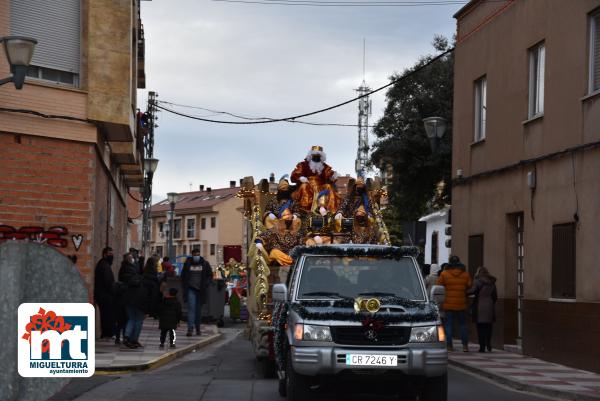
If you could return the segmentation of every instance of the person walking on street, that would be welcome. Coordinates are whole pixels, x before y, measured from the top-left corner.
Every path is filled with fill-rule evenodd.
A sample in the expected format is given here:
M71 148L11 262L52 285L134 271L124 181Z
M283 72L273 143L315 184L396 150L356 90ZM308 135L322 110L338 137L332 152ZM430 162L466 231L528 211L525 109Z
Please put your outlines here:
M116 323L115 334L115 344L117 345L121 344L121 337L124 341L125 337L125 330L127 322L127 316L125 300L126 284L122 283L121 281L117 281L115 288L115 292L114 311ZM119 278L121 275L121 271L126 261L122 261L120 270L119 271Z
M127 322L125 330L125 338L123 344L127 347L133 349L143 347L139 342L139 337L145 315L146 305L147 301L146 292L143 285L143 277L138 270L133 257L130 253L124 254L124 261L121 269L119 273L119 280L126 285L123 301L127 312Z
M196 249L192 251L192 257L187 258L182 270L181 279L183 290L183 296L184 300L188 305L188 314L187 318L188 326L187 336L192 336L194 328L196 329L196 335L200 335L201 309L207 298L208 287L212 281L212 269L209 263L200 256L200 251Z
M466 270L464 264L462 264L457 256L451 256L448 264L442 272L439 277L436 284L445 286L446 292L446 297L442 308L445 314L445 323L447 347L449 351L453 351L453 345L452 341L453 335L453 326L455 318L459 321L460 334L464 352L468 352L468 329L466 320L467 310L467 291L472 287L472 280L470 275Z
M145 292L146 299L144 312L153 317L157 318L158 307L161 299L160 288L159 275L156 268L156 260L150 257L146 262L143 272L143 285Z
M490 275L488 269L484 267L479 267L475 275L473 287L469 292L476 295L472 308L473 321L476 323L480 348L478 352L485 352L486 348L489 353L492 349L491 345L492 327L495 317L495 304L497 300L496 278Z
M115 290L115 281L112 269L113 257L113 250L109 247L105 247L102 251L102 257L97 264L95 268L94 287L94 295L95 301L100 310L100 316L101 330L100 341L104 341L111 340L115 332L115 325L116 321L114 312Z
M159 348L163 349L167 334L169 335L169 348L175 348L175 339L176 341L175 329L177 328L182 317L182 307L176 296L177 292L177 288L170 288L167 295L165 295L158 309L160 336L160 343Z

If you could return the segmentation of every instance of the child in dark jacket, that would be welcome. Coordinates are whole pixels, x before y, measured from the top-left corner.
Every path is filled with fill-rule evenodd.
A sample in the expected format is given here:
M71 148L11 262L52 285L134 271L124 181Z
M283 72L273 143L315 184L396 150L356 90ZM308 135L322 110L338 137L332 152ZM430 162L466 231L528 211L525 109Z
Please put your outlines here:
M159 317L159 329L161 330L160 339L160 344L159 348L164 348L164 343L166 339L167 333L169 334L170 348L175 348L175 329L177 328L182 317L182 308L180 303L176 297L177 293L177 289L173 288L170 288L167 296L164 297L159 307L158 315Z

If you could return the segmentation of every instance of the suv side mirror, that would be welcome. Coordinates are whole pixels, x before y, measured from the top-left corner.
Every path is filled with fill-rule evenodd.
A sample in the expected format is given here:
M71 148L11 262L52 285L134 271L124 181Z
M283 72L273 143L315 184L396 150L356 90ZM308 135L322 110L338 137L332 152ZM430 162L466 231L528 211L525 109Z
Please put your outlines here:
M439 305L443 304L445 300L445 287L440 285L433 285L431 288L430 295L430 299L434 302Z
M276 302L286 302L287 300L287 292L288 294L287 288L285 284L274 284L272 289L273 299Z

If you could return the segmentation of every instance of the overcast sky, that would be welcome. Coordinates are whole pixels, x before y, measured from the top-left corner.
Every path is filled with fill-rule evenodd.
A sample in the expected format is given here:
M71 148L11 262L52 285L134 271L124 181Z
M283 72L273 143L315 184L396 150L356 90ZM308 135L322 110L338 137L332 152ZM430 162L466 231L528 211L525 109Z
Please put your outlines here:
M230 3L205 0L156 0L142 2L142 16L146 40L146 90L140 92L140 108L144 109L147 90L157 91L161 100L252 116L277 118L309 112L352 98L363 79L363 37L367 42L366 81L374 89L386 83L390 75L414 64L420 55L434 52L431 43L435 33L450 37L455 33L455 20L451 17L462 5L407 7L309 7ZM251 174L258 180L274 172L277 177L290 172L298 161L302 161L311 145L322 145L327 153L327 162L341 174L353 174L357 145L357 127L322 127L285 123L264 124L248 126L222 125L190 120L161 111L155 135L155 155L160 161L154 177L154 201L163 198L167 192L185 192L202 184L216 188L227 187L229 182ZM357 102L305 120L315 122L357 124ZM384 92L372 97L373 111L370 123L376 122L385 107ZM177 107L181 111L201 116L212 114L205 111ZM219 120L226 117L210 116Z

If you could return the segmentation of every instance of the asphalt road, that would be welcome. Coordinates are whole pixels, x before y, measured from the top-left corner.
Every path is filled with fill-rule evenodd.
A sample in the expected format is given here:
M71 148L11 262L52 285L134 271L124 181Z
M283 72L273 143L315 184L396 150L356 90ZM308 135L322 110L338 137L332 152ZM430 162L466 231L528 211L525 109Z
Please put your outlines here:
M223 340L153 371L117 376L98 376L87 379L78 379L73 381L58 394L51 398L52 401L116 401L120 400L135 401L189 401L285 401L277 394L277 381L273 379L264 379L258 375L250 344L241 334L241 328L224 329L225 335ZM499 386L485 379L451 368L449 372L449 401L473 401L477 400L494 401L534 401L547 399L528 394L517 392ZM316 393L314 400L333 401L341 399L357 401L394 399L380 396L343 392L337 389Z

